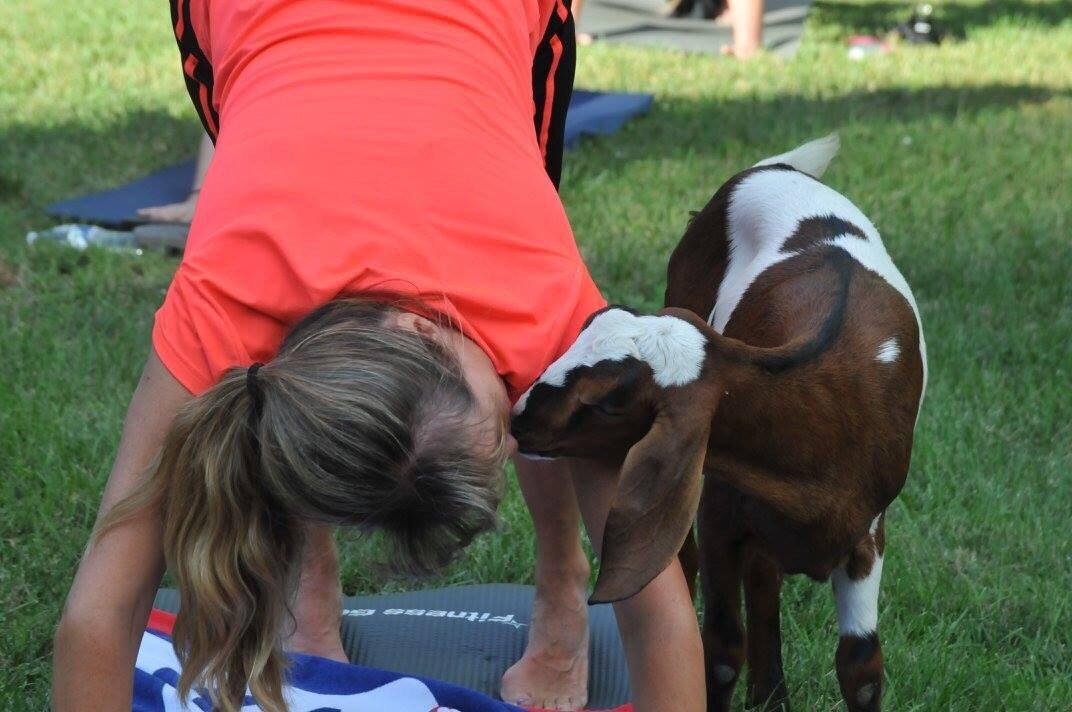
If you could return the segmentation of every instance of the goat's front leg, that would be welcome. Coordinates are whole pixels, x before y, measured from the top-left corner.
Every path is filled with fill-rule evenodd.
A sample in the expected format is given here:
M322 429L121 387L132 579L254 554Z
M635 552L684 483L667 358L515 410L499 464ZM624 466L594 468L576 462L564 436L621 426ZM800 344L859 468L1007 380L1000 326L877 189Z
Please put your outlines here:
M730 709L731 699L744 662L745 654L744 632L741 621L742 547L740 541L731 539L726 530L726 490L720 483L708 480L705 484L698 516L698 534L700 546L700 574L704 605L702 636L704 651L708 712L724 712Z
M744 585L747 628L748 689L747 700L749 706L765 710L787 712L789 708L787 691L783 671L780 626L780 595L783 579L781 570L777 563L757 548L747 547L745 555Z
M876 712L880 710L883 679L883 659L877 631L878 596L883 564L884 542L884 515L880 514L873 523L869 535L858 543L844 565L836 569L831 577L836 600L840 637L836 655L837 674L841 691L850 712Z

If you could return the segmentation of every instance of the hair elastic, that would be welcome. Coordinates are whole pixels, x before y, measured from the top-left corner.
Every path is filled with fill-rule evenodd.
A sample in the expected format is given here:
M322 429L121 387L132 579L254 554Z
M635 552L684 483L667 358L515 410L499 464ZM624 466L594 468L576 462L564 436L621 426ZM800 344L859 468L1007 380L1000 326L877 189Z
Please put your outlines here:
M247 369L246 378L246 388L253 400L255 415L259 418L261 412L263 401L263 394L257 376L258 371L264 364L260 362L255 362Z

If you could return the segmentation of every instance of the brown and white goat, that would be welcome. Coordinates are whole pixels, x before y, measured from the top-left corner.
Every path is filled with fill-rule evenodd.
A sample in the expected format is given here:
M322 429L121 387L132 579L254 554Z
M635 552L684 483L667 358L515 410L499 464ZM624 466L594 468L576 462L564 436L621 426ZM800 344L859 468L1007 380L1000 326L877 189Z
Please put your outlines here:
M544 457L586 456L623 462L614 504L608 518L601 548L601 568L592 601L614 601L635 594L679 554L692 585L698 553L691 534L698 513L699 567L706 615L703 628L709 710L726 710L746 656L750 667L747 698L772 709L788 703L781 662L779 600L783 574L804 573L815 580L832 580L841 637L835 657L840 688L850 710L879 710L882 686L882 656L877 635L877 602L886 535L883 512L900 492L908 471L915 424L926 380L925 350L919 314L907 283L894 265L872 223L848 200L818 180L839 147L835 135L766 160L730 179L692 220L670 261L665 306L659 316L639 316L620 307L594 315L569 351L551 366L517 404L512 429L522 452ZM741 587L747 616L747 634L741 622Z

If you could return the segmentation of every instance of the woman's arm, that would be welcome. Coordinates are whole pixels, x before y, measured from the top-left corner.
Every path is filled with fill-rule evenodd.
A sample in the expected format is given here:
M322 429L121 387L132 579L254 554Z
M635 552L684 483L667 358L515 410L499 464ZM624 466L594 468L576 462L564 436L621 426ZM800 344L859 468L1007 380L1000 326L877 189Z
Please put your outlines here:
M693 603L679 563L676 558L663 572L633 597L613 603L628 664L634 709L638 712L656 712L667 710L678 712L699 712L706 707L703 648ZM608 514L616 494L619 476L618 468L596 461L561 459L552 463L571 473L580 508L590 539L598 555Z
M54 641L53 709L57 712L130 710L133 672L138 645L164 568L160 523L154 511L148 511L112 529L98 541L89 543L74 579ZM128 410L117 457L104 492L98 518L132 491L159 449L176 412L191 396L165 368L153 351L148 360Z

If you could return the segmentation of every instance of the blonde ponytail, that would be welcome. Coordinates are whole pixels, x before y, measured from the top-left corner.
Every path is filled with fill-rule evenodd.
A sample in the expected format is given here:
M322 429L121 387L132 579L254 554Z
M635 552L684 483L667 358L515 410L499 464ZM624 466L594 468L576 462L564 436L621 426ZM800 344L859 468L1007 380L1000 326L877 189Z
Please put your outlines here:
M105 515L98 527L98 536L149 507L160 513L166 562L179 588L181 605L172 639L183 668L178 689L184 700L194 687L206 687L217 709L235 712L242 706L246 686L266 712L287 712L283 692L286 664L281 645L299 575L305 525L313 522L381 529L389 536L394 569L419 573L442 566L479 533L493 527L502 487L502 451L480 446L474 436L474 399L452 355L433 340L386 325L393 307L369 300L347 299L330 303L307 317L292 331L270 364L229 371L215 386L187 403L177 415L157 459L140 488Z

